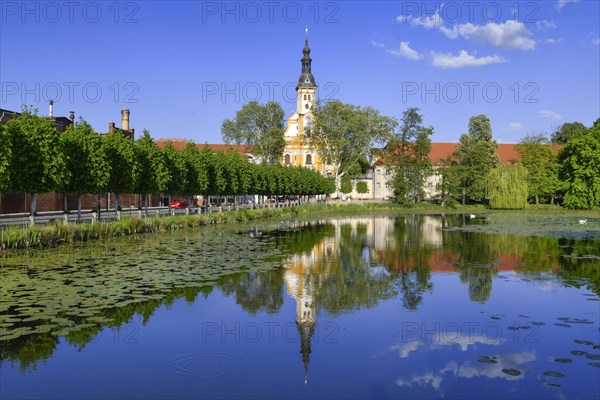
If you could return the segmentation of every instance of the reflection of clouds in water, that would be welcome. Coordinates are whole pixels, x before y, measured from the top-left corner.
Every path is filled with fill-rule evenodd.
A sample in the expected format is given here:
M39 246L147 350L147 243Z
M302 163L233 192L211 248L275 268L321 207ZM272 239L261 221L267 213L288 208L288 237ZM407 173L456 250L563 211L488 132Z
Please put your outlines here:
M474 334L470 336L465 336L459 333L459 336L442 335L439 339L433 343L431 347L432 349L439 348L439 346L451 346L456 344L460 346L461 351L467 351L469 346L478 344L493 345L498 345L504 343L505 339L501 337L489 337L486 335Z
M442 382L447 374L452 374L453 377L462 378L486 377L491 379L496 378L500 378L512 381L522 379L524 375L515 376L504 373L502 369L515 369L524 372L527 368L527 364L536 360L535 352L522 352L500 355L495 355L497 363L492 363L466 362L461 365L454 361L447 363L445 367L436 372L428 371L418 375L413 375L409 378L403 378L401 377L396 380L396 385L410 387L414 385L425 387L429 385L438 391Z
M501 337L495 337L478 334L464 335L459 332L454 333L438 334L428 348L431 350L439 349L445 346L459 345L461 351L463 352L468 350L469 346L478 344L491 345L498 345L503 343L507 340ZM408 358L411 352L415 351L420 347L424 345L424 343L418 340L414 340L404 343L397 343L392 345L389 350L394 351L398 350L400 358Z
M422 344L420 341L414 340L401 345L402 344L395 344L390 347L390 350L398 350L400 359L401 358L407 358L411 352L412 352L418 349Z

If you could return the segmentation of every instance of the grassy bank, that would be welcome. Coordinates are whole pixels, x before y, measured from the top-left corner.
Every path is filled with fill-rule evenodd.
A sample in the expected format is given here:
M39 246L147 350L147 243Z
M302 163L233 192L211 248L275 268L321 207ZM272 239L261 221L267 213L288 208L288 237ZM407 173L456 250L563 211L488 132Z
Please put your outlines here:
M11 227L2 231L0 242L0 249L4 251L33 248L38 249L54 247L64 244L80 242L97 239L119 237L145 233L168 232L179 231L204 226L223 224L233 224L269 218L291 218L305 215L332 214L353 214L377 211L392 211L396 213L409 213L413 214L430 213L474 213L478 214L494 212L482 206L467 206L450 209L436 205L424 204L408 208L391 203L361 202L343 203L311 204L281 208L269 208L250 210L242 210L180 216L152 217L146 218L132 217L110 222L70 224L57 223L48 225L23 228ZM522 212L529 214L533 212L570 214L572 213L559 207L550 209L533 206ZM591 212L579 211L577 215L587 215L591 216Z
M352 212L399 209L399 207L389 203L371 203L333 204L314 204L280 208L269 208L250 210L242 210L180 216L151 217L147 218L132 217L110 222L70 224L57 223L43 226L37 226L25 228L10 227L2 232L0 242L0 250L13 250L31 248L39 249L53 247L66 243L72 243L104 238L111 238L151 232L166 232L177 231L210 225L238 223L269 218L286 218L318 213L341 212Z

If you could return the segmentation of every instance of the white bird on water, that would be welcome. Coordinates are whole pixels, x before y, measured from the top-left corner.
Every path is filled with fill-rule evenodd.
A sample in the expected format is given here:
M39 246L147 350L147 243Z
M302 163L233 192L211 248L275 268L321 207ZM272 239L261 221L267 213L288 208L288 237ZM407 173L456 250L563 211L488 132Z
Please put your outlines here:
M580 219L579 221L579 225L580 224L582 225L587 224L588 220L587 222L587 219Z
M476 218L476 215L472 214L471 213L469 217L471 218L469 219L472 219Z

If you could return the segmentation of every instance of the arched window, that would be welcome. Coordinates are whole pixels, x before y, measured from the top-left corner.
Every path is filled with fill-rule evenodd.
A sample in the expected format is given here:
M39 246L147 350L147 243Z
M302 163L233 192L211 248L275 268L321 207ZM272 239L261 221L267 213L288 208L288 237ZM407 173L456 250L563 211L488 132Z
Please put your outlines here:
M311 154L308 154L306 157L306 164L308 165L312 164L312 158Z
M304 100L307 100L307 96L308 95L304 94Z
M284 158L285 165L286 164L290 164L290 155L288 154L286 154Z
M311 100L311 96L309 93L308 98L309 102Z

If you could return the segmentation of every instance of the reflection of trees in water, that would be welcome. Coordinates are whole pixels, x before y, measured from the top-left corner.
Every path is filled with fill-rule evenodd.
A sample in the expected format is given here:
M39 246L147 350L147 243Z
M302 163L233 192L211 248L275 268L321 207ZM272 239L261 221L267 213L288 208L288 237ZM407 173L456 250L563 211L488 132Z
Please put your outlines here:
M235 295L236 303L240 305L243 309L251 314L255 314L261 311L265 311L270 314L274 314L278 312L283 304L283 278L284 270L280 268L275 270L265 271L253 271L245 273L228 276L221 279L218 286L225 295Z

